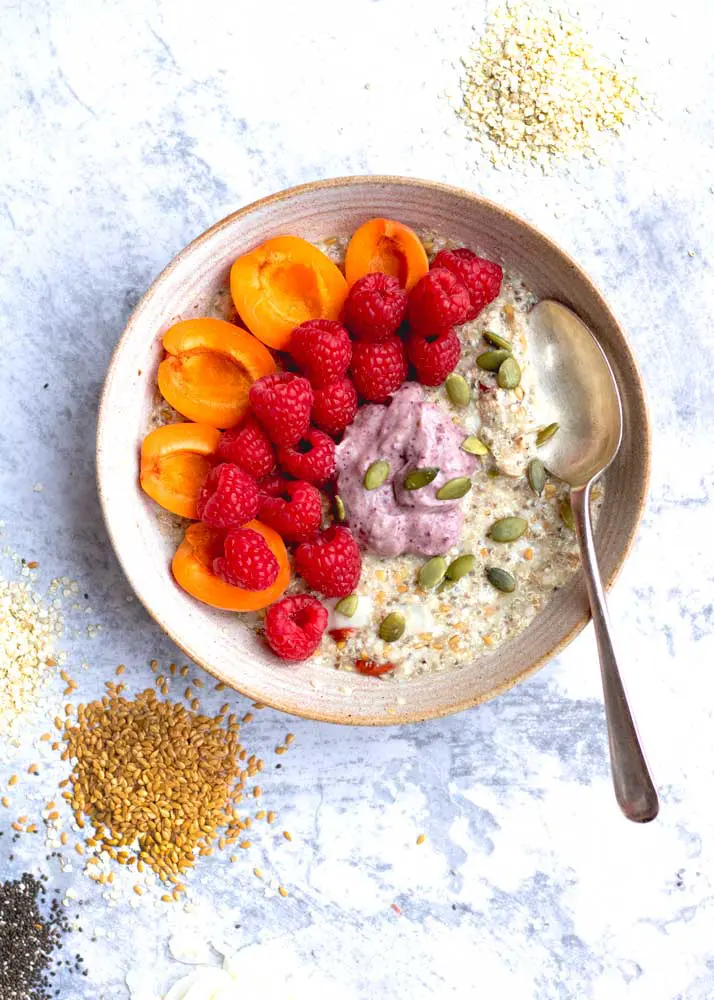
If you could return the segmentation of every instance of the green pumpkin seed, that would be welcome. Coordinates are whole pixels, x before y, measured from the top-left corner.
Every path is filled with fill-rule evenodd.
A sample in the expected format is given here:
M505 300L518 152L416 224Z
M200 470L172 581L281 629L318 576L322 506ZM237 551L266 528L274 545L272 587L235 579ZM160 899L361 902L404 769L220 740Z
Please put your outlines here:
M346 512L344 503L342 499L339 495L335 495L334 500L335 516L335 520L340 523L344 522L346 518Z
M510 354L499 367L497 379L499 387L510 390L515 388L520 384L521 378L521 369L517 362Z
M488 532L489 537L496 542L505 543L509 543L515 541L523 535L527 528L527 522L524 518L517 516L510 516L498 520L492 524Z
M355 613L357 609L359 599L357 595L353 594L343 598L336 603L334 610L338 613L351 618Z
M487 342L495 348L510 352L512 351L512 345L509 341L497 334L490 331L484 331L482 335Z
M562 522L570 531L575 531L575 526L570 498L566 496L559 501L559 511Z
M466 495L470 490L472 485L471 480L467 477L456 477L443 484L436 492L436 498L443 501L459 499Z
M538 431L536 438L536 446L540 447L548 441L553 438L559 429L559 422L553 422Z
M494 467L487 470L487 478L494 479L499 478L500 474L501 474L499 468Z
M481 369L487 371L495 372L499 370L501 365L507 360L512 357L510 350L490 350L479 355L476 359L477 366Z
M456 373L452 373L445 379L445 388L450 401L454 405L462 408L467 406L470 401L471 395L469 386L465 379L460 375Z
M489 454L489 450L485 444L476 436L469 436L462 442L461 449L470 454L482 456Z
M370 465L366 471L363 482L365 489L370 490L376 489L383 485L389 475L391 467L389 462L385 460L377 460Z
M537 458L533 458L530 462L527 469L527 477L530 485L534 492L540 496L543 492L547 477L546 469L542 461Z
M504 593L512 593L516 587L516 579L507 571L498 567L489 567L486 571L487 578L494 588Z
M432 482L438 474L439 468L425 467L412 470L408 473L403 482L404 488L410 491L414 491L423 488Z
M425 590L433 589L440 583L446 574L447 566L446 560L441 556L434 556L421 566L418 575L418 581L421 588Z
M476 564L476 560L474 556L470 554L464 554L453 560L446 570L446 576L448 580L455 582L461 579L473 570Z
M398 612L392 612L385 617L381 623L379 629L379 637L386 642L393 642L398 640L403 635L406 625L406 621L404 615Z

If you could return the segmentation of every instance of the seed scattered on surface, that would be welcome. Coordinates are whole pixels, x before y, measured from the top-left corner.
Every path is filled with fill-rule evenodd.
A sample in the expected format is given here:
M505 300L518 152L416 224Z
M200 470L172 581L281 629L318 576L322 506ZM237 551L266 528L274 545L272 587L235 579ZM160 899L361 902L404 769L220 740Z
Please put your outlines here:
M546 469L542 461L538 458L534 458L528 463L527 474L528 482L535 493L540 496L543 492L547 477Z
M464 577L474 569L476 562L475 557L471 554L463 554L452 561L446 571L446 578L452 582L456 582Z
M18 778L17 774L12 774L8 780L8 786L12 787L13 786L18 783Z
M426 835L422 833L417 836L416 840L416 844L419 846L423 844L426 840Z
M279 886L278 891L281 897L286 898L288 895L288 891L285 887L281 886Z
M493 347L497 349L511 353L512 351L512 344L506 339L491 331L484 331L482 335L485 340Z
M510 516L498 520L492 524L488 532L489 537L493 540L500 543L509 543L514 541L521 537L525 532L527 528L527 522L524 518L516 516Z
M484 371L494 372L498 371L503 363L508 359L512 357L510 350L496 349L481 353L476 359L477 366Z
M472 455L485 456L490 452L488 448L477 436L469 436L462 442L461 449Z
M471 480L467 477L457 477L448 481L439 488L436 493L436 499L444 501L459 499L466 495L470 490L472 485Z
M430 484L438 476L439 469L434 467L425 467L411 470L404 479L403 485L406 490L411 491L416 491Z
M562 522L570 531L575 531L575 526L571 502L569 497L562 497L559 502L559 511Z
M339 523L343 523L346 519L346 511L344 503L341 497L337 494L334 498L334 502L335 520Z
M422 589L429 590L437 586L443 579L445 575L447 567L447 563L445 558L441 556L434 556L422 565L418 573L418 582Z
M497 380L500 388L509 390L514 389L520 384L521 376L521 370L516 359L509 355L500 366L498 370Z
M285 738L285 744L288 745L292 744L295 740L295 735L292 733L288 733Z
M536 446L540 447L553 438L558 431L560 426L558 422L552 422L538 431L536 438Z
M359 600L357 595L353 594L343 598L336 603L335 607L335 611L347 617L352 617L355 613L357 609Z
M289 831L285 830L284 832L283 830L283 835L284 839L288 841L292 841L293 839L291 834Z
M462 408L466 407L470 401L471 395L470 389L468 384L464 377L457 373L452 373L445 379L445 388L449 399L453 405Z
M381 487L386 481L390 473L391 466L388 461L379 459L372 463L365 472L363 482L365 489L370 491Z
M379 637L386 642L393 642L398 640L404 633L406 625L406 621L404 615L399 612L390 612L382 621L379 628Z
M489 567L486 571L486 575L489 581L494 588L501 592L510 594L515 591L516 585L516 581L512 574L502 568L496 567Z

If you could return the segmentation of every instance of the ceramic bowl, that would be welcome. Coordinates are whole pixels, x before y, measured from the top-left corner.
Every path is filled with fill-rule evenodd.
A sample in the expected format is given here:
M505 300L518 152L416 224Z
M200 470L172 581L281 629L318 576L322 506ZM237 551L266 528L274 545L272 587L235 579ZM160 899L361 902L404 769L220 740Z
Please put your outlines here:
M612 365L624 406L624 436L620 452L606 475L606 499L597 530L597 547L604 581L611 583L622 565L635 536L645 500L649 468L649 427L641 377L624 333L598 290L573 260L537 230L504 209L473 194L440 184L396 177L352 177L309 184L268 197L225 218L186 247L157 278L134 311L115 350L104 384L98 423L97 458L99 491L109 535L130 584L153 618L192 659L222 681L255 700L292 714L341 723L376 725L418 721L466 709L504 691L542 666L576 636L589 619L584 587L579 574L549 602L525 631L496 650L454 670L395 683L305 664L294 670L278 664L257 636L241 625L240 616L211 609L188 596L173 582L169 564L176 544L176 530L138 486L139 449L155 402L156 370L162 355L161 336L176 320L202 314L227 281L232 260L268 238L289 232L312 241L348 234L369 217L387 216L475 247L519 273L538 297L556 298L574 309L595 332Z

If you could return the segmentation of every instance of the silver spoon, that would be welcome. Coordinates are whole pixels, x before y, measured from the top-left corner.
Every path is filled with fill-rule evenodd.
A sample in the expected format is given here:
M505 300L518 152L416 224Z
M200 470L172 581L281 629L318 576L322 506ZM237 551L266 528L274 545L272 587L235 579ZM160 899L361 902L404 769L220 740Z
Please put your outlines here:
M559 432L540 450L547 468L571 487L571 505L599 653L613 782L617 801L626 817L636 822L652 821L658 814L659 804L630 710L614 652L604 591L597 562L590 513L590 493L593 483L608 467L618 451L622 435L622 408L617 386L608 361L591 331L570 309L553 300L542 300L529 314L530 337L534 354L539 360L539 382L544 403L560 424Z

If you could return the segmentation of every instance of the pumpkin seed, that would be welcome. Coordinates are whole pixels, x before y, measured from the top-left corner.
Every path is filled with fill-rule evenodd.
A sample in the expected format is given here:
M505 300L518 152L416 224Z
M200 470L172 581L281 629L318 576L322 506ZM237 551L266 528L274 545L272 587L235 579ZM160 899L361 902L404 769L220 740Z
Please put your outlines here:
M489 567L486 571L487 578L494 588L504 593L512 593L516 587L516 581L512 574L505 570L498 567Z
M512 345L509 341L497 334L490 331L485 331L481 334L485 340L495 348L507 351L512 353Z
M439 468L425 467L411 470L405 478L403 484L404 488L410 491L414 491L423 488L432 482L438 474Z
M365 489L370 490L376 489L383 485L389 475L391 467L389 462L385 460L377 460L370 465L366 471L363 482Z
M468 436L462 443L461 448L469 454L482 456L488 454L489 450L485 444L476 436Z
M509 543L515 541L523 535L527 528L527 522L524 518L517 516L510 516L498 520L492 524L488 532L489 537L496 542L505 543Z
M336 603L334 610L339 613L347 617L352 617L356 612L358 604L358 597L356 594L352 594L343 598Z
M385 617L381 623L379 629L379 637L386 642L393 642L398 640L403 635L406 625L406 621L404 615L399 612L392 612Z
M521 378L521 370L516 359L509 355L499 367L497 379L499 387L510 390L515 388L520 384Z
M342 499L339 495L335 495L334 499L335 519L340 523L344 522L346 518L346 512L344 503Z
M475 557L471 554L464 554L453 560L446 570L446 578L454 582L460 580L474 569L476 562Z
M487 478L494 479L499 478L500 474L501 474L499 468L494 467L487 470Z
M470 401L471 394L469 386L465 379L460 375L456 373L452 373L445 379L445 388L450 401L454 405L462 408L467 406Z
M490 350L479 355L476 359L477 365L480 369L493 372L498 371L501 365L508 359L512 357L510 350Z
M543 492L547 477L546 469L542 461L537 458L533 458L529 463L527 470L527 477L530 485L534 492L540 496Z
M575 526L570 498L566 496L559 501L559 511L562 522L570 531L575 531Z
M470 490L472 485L471 480L467 477L456 477L443 484L436 492L436 498L439 500L450 500L459 499L466 495Z
M559 422L553 422L538 431L536 438L536 446L540 447L548 441L553 438L559 429Z
M421 566L418 575L418 582L422 589L427 590L432 589L440 583L446 574L447 566L446 560L441 556L434 556Z

